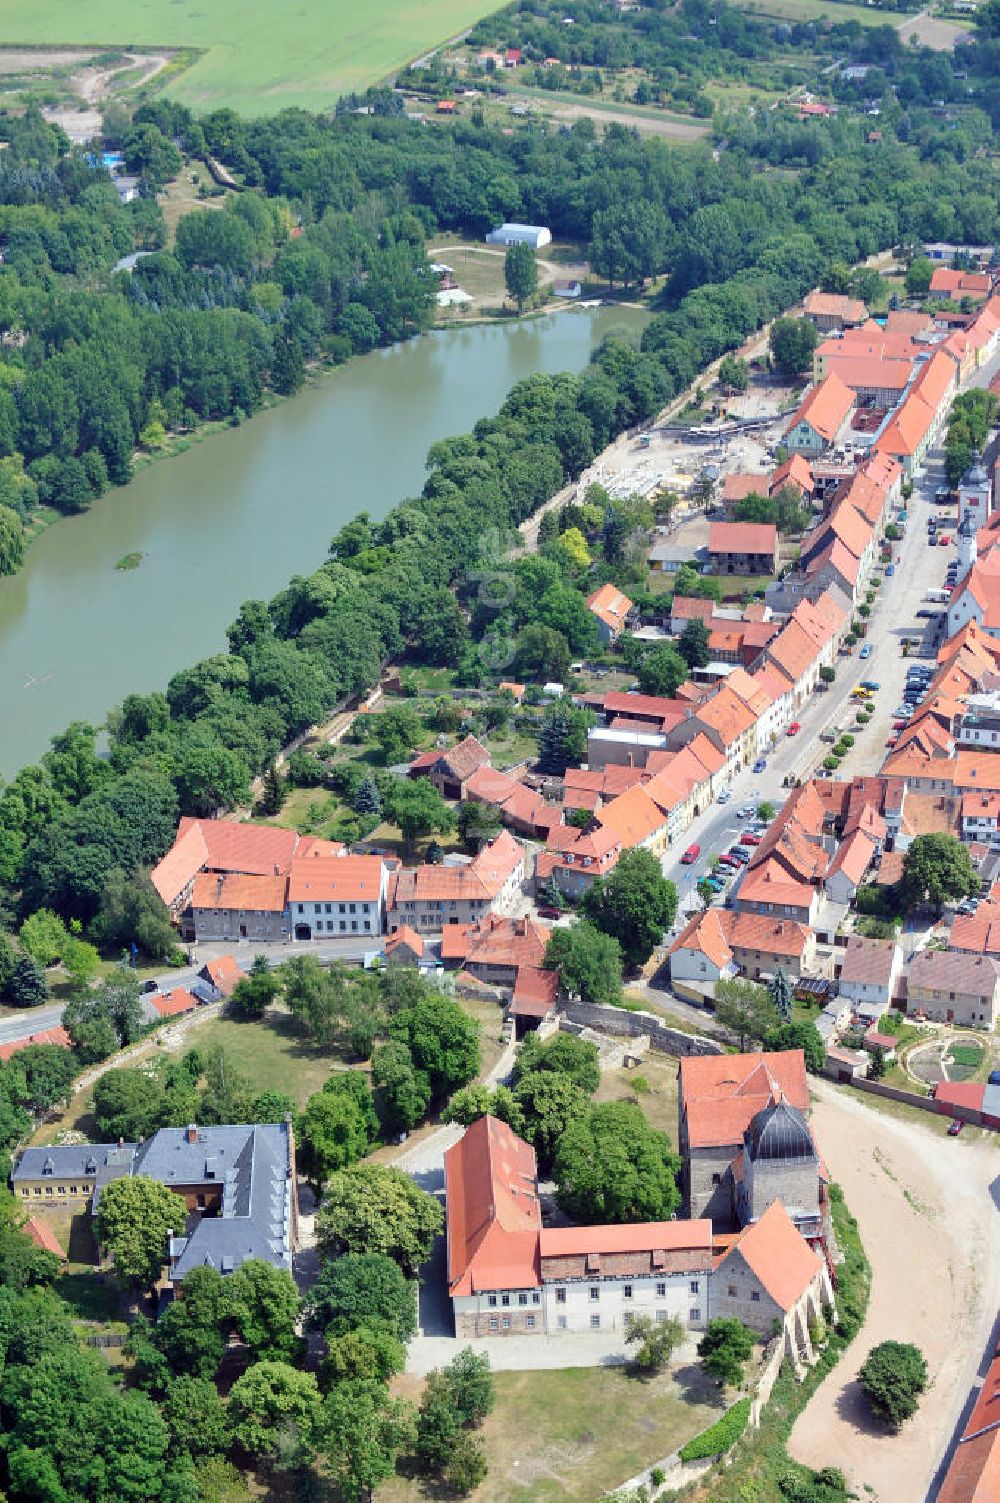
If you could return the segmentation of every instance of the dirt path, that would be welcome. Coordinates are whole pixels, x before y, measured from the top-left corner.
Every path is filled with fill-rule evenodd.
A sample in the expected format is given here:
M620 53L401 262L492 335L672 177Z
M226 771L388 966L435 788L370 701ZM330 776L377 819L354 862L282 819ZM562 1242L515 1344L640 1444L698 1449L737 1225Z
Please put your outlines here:
M1000 1244L996 1198L1000 1193L1000 1157L991 1143L956 1141L887 1116L827 1082L814 1082L813 1126L832 1176L842 1187L855 1217L874 1273L867 1323L840 1363L826 1379L793 1428L788 1449L795 1459L813 1466L839 1465L855 1488L864 1486L869 1503L921 1503L940 1463L978 1370L1000 1303ZM914 1342L924 1351L933 1384L916 1418L897 1435L888 1435L870 1423L855 1378L870 1348L888 1338Z
M101 132L100 104L115 91L115 79L136 67L141 67L141 74L129 82L129 89L136 89L147 83L168 65L171 53L128 53L123 55L123 61L109 68L92 68L84 65L68 80L80 99L77 106L63 105L43 110L46 119L61 126L74 142L85 144Z

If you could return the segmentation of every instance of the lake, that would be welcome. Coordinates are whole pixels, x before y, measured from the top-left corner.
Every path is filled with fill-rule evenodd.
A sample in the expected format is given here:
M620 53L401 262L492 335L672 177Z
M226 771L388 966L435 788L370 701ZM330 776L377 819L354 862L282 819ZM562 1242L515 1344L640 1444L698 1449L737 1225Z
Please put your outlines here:
M126 693L163 688L172 673L226 647L225 630L246 598L270 598L293 575L313 572L324 561L331 538L360 509L380 519L401 499L421 492L426 452L435 440L469 430L479 418L495 413L516 381L534 372L581 371L595 343L611 330L639 330L647 319L639 309L564 310L530 321L443 330L355 360L320 379L294 398L143 470L130 485L108 493L89 512L57 522L36 540L19 575L0 580L0 773L8 776L46 750L50 737L77 718L98 722ZM140 568L117 572L115 562L132 552L143 554Z

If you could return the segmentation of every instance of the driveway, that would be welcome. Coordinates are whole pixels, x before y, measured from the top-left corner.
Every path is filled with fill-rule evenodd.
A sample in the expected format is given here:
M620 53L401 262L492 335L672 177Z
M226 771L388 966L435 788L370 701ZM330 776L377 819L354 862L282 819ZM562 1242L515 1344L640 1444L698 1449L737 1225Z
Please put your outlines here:
M1000 1159L993 1144L950 1139L876 1111L846 1089L814 1079L813 1127L833 1179L843 1187L849 1209L856 1217L872 1270L872 1293L865 1325L835 1369L828 1375L793 1428L788 1447L794 1459L814 1467L840 1465L853 1487L869 1489L879 1503L922 1503L947 1451L986 1350L1000 1301ZM855 1379L871 1347L887 1339L914 1341L927 1359L931 1386L917 1417L894 1436L872 1423Z

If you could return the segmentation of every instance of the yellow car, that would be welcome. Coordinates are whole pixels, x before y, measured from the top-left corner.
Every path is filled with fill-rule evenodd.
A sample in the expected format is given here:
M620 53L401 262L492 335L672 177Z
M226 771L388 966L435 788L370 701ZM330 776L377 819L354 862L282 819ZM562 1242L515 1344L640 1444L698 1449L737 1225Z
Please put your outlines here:
M871 698L871 694L869 690L858 686L851 691L851 698L867 700Z

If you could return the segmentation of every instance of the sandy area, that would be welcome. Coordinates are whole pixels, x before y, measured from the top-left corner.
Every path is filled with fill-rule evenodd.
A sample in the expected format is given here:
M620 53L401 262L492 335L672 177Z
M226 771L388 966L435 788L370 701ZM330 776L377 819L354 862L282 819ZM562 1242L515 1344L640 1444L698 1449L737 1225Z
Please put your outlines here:
M908 16L899 22L896 29L905 43L909 43L911 36L916 35L920 44L934 50L949 51L953 49L958 38L966 33L968 28L959 25L951 21L932 16L929 12L922 12L915 16Z
M634 111L623 110L617 111L574 103L553 109L551 115L553 120L560 123L571 122L578 119L589 118L599 125L622 124L642 135L649 134L684 142L696 141L707 135L711 128L711 122L687 122L664 119Z
M141 67L141 74L131 81L129 87L134 89L148 82L169 63L171 54L129 53L124 55L124 60L113 67L100 69L84 67L70 77L70 83L79 97L79 104L50 107L43 111L46 119L61 126L72 140L80 144L86 144L100 134L101 126L100 106L103 100L114 92L116 77L136 67ZM53 53L47 55L50 65L60 59L61 54Z
M857 1218L874 1275L867 1323L840 1363L825 1380L793 1428L788 1449L795 1459L813 1466L839 1465L855 1487L866 1487L868 1503L921 1503L940 1463L977 1374L1000 1301L1000 1251L996 1197L1000 1195L1000 1157L992 1143L953 1140L880 1113L856 1097L825 1082L815 1082L814 1130L832 1176L843 1188L849 1207ZM870 1348L887 1338L918 1343L929 1365L932 1387L917 1418L895 1436L871 1424L855 1378Z

